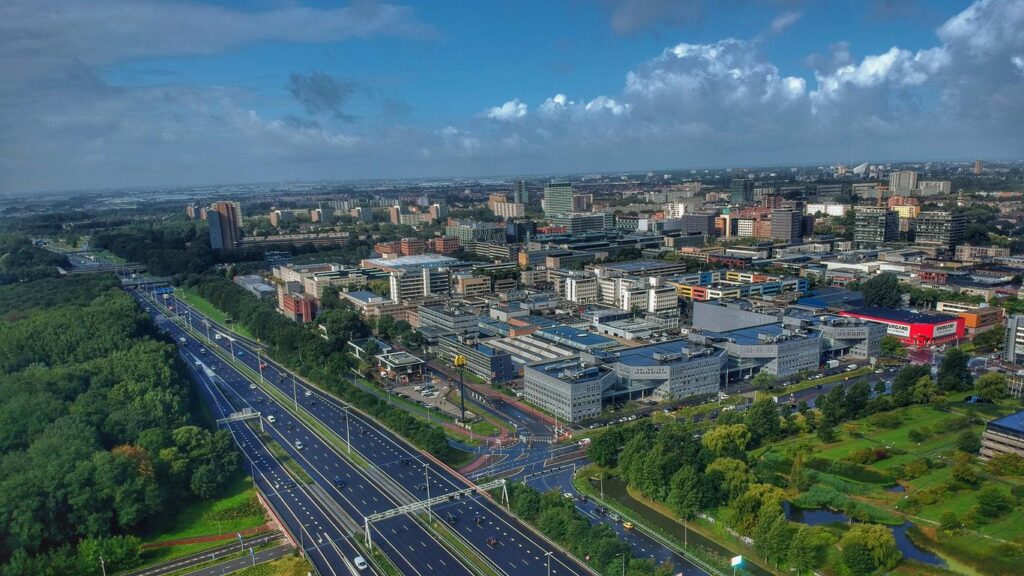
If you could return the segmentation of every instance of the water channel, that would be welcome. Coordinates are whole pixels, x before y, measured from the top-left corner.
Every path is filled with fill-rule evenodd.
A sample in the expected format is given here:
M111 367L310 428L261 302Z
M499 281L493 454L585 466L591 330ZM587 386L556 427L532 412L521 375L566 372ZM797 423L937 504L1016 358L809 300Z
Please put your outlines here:
M898 548L905 558L934 566L945 567L946 563L942 558L918 546L912 542L907 534L911 524L907 522L898 526L890 526ZM812 526L834 524L845 524L849 522L849 517L842 513L826 509L801 509L787 502L783 503L788 519Z

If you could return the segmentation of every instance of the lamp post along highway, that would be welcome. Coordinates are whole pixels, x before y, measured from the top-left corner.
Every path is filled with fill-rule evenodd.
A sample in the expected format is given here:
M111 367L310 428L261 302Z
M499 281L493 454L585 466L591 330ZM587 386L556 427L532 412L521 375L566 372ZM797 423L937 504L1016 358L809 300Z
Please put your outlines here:
M429 482L429 464L424 463L424 468L425 476L426 484L425 482L427 500L428 504L427 506L428 516L428 521L432 522L432 512L431 508L429 504L430 497Z
M349 406L346 404L344 408L345 414L346 436L346 441L348 454L351 454L350 426L349 410Z
M101 566L101 570L102 576L106 576L105 567L105 562L102 556L98 556Z

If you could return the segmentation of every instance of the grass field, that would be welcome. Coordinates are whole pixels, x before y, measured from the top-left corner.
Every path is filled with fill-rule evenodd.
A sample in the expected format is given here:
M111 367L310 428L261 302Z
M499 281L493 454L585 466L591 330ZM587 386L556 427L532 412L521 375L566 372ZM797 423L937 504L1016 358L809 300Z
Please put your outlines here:
M185 302L216 322L225 326L229 326L240 335L249 338L254 338L251 332L244 326L240 324L226 324L225 322L228 316L208 301L203 298L192 288L175 288L176 296L181 297Z
M308 572L312 572L312 567L305 559L296 555L283 557L279 559L242 570L234 573L235 576L306 576Z
M239 473L219 498L209 501L197 501L184 505L177 514L168 517L163 524L152 527L149 532L141 535L144 545L218 534L231 534L263 525L266 521L264 511L257 500L250 476ZM149 549L142 553L146 563L161 562L222 545L219 541Z
M899 514L923 530L934 532L944 513L952 512L963 520L976 505L978 489L991 483L1009 489L1024 487L1024 478L996 478L988 474L976 458L968 462L981 479L974 487L957 481L951 473L958 457L956 449L958 436L966 430L979 436L984 430L984 424L975 423L964 426L962 420L968 409L984 421L1019 409L1018 401L1005 401L976 410L975 406L954 402L946 411L927 405L910 406L890 412L900 418L898 425L886 427L870 417L842 424L837 442L826 444L816 437L806 435L777 444L770 451L790 455L799 451L818 459L842 462L859 450L883 448L890 452L888 457L864 466L870 470L890 476L895 482L904 465L926 461L930 464L918 475L897 480L905 492L891 490L891 482L871 483L858 481L835 473L817 472L817 484L825 484L877 512ZM1009 513L995 520L964 528L956 538L970 540L972 554L998 554L1004 541L1013 541L1024 537L1024 510L1018 505ZM959 548L948 543L937 550L955 563L962 559L953 555ZM924 438L911 439L911 431L924 432Z
M778 390L780 394L787 393L785 394L801 391L816 386L859 377L872 373L872 367L865 366L853 371L836 374L814 380L804 380Z

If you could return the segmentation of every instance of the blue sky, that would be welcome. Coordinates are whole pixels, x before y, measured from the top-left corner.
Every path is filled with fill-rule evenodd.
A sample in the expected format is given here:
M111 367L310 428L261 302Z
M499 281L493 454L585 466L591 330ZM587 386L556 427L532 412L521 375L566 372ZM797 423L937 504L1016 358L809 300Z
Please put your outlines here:
M278 1L238 2L13 0L0 11L0 70L10 81L0 88L0 191L266 180L473 175L940 158L1021 157L1021 136L1006 127L1024 119L1024 0L750 0L575 0L539 2L399 2L394 4Z

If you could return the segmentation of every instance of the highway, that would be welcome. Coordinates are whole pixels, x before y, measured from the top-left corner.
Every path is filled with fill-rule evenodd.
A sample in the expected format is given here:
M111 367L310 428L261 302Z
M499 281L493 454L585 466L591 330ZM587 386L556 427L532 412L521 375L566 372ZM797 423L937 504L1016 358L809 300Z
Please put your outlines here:
M206 376L214 381L228 412L249 408L262 414L262 425L268 435L314 480L315 484L305 484L296 478L270 477L265 491L268 495L283 487L295 486L316 496L319 506L300 506L299 511L305 515L303 529L290 532L304 545L333 541L340 534L344 538L361 535L359 531L363 515L393 508L400 505L347 461L300 420L292 416L269 396L259 390L250 388L251 382L221 358L211 353L196 354L205 344L194 339L178 325L165 319L149 302L143 304L149 312L157 315L158 324L169 332L175 340L185 337L193 366L198 361L210 372ZM376 543L403 574L428 574L436 570L455 575L471 575L471 571L418 523L408 517L399 517L381 523L376 529L388 531L388 538L379 538ZM247 435L237 439L245 454L262 449L262 443L246 425L232 424L246 429ZM348 559L360 555L348 542ZM344 530L326 531L328 522ZM274 416L276 423L269 423L267 416ZM296 442L302 442L302 450L296 448Z
M252 476L256 485L284 524L289 533L297 536L304 553L321 575L342 575L350 572L344 569L347 559L358 554L347 539L344 531L322 508L307 489L297 482L271 454L265 445L245 422L239 421L226 424L244 456L243 465ZM214 416L219 419L238 411L219 387L214 369L189 351L181 348L180 352ZM158 319L158 325L165 329L173 330L173 324Z
M358 522L366 515L387 510L427 496L426 481L429 477L429 496L438 496L471 487L469 483L442 464L426 456L366 416L301 381L267 358L263 358L264 386L274 386L294 401L279 405L272 396L250 386L249 381L233 367L210 353L202 359L214 366L219 380L237 396L237 401L274 415L277 421L267 429L337 503L341 509ZM586 566L530 530L488 498L477 496L439 504L432 512L448 519L451 529L499 574L538 573L546 570L550 551L551 574L592 574ZM471 573L416 522L402 515L373 525L374 539L404 574L422 574L421 569L452 574ZM343 445L349 436L353 452L373 465L358 470L291 413L296 410L309 414L335 435L334 445ZM261 370L254 343L241 339L220 339L220 346L254 371ZM205 331L204 317L178 300L169 299L177 313L189 313L194 327ZM170 325L175 340L186 333L176 325ZM202 345L188 336L189 346L197 350ZM211 322L211 329L227 334L224 328ZM334 485L340 478L346 484L342 490ZM295 448L296 439L304 444L302 451ZM148 311L158 315L157 310L146 302ZM487 545L490 538L498 539L497 545Z

